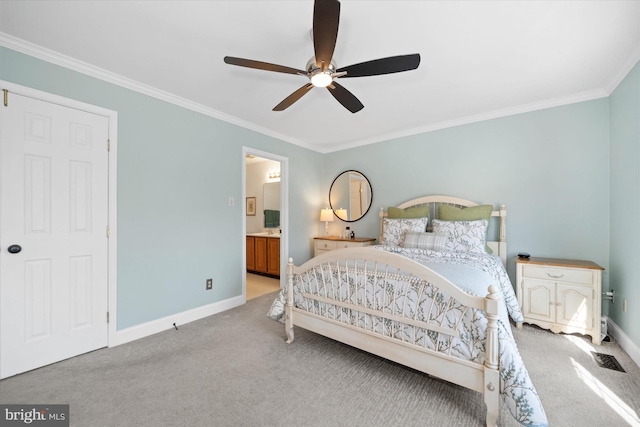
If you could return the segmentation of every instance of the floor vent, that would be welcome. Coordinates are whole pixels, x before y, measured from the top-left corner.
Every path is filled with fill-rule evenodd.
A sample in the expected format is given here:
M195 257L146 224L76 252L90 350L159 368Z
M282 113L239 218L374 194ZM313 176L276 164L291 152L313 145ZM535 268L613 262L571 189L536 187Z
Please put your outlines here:
M622 372L626 372L621 366L614 356L606 354L594 352L591 352L599 366L605 368L614 370Z

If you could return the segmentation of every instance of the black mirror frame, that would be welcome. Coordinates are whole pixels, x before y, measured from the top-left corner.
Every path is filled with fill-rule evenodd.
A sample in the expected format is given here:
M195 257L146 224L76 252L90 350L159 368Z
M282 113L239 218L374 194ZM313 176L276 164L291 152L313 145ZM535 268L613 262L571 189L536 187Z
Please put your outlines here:
M338 175L333 181L330 188L329 193L329 204L333 212L335 217L344 222L351 223L355 222L363 218L368 212L371 208L373 200L373 191L371 183L367 177L361 172L356 170L346 170ZM357 219L351 220L346 220L339 217L336 213L336 208L333 207L331 203L331 190L338 179L348 173L356 173L362 176L366 180L369 187L371 196L369 202L368 206L364 213Z

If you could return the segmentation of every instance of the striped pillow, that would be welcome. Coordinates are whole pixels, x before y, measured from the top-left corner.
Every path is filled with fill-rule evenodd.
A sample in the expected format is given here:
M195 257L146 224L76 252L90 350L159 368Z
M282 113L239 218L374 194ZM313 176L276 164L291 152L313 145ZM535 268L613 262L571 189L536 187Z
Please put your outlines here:
M446 251L446 245L450 237L450 233L446 232L437 233L417 232L408 231L405 236L404 243L404 248L415 248L439 251Z

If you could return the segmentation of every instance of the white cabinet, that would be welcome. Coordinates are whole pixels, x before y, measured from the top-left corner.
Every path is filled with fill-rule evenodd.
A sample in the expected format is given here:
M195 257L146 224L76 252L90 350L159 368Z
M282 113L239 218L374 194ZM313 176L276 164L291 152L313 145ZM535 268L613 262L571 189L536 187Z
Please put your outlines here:
M352 247L361 247L375 245L376 238L366 238L343 239L333 236L327 236L325 237L318 237L314 238L314 256L317 256L322 253L333 250Z
M586 261L540 258L520 259L516 258L517 277L516 294L526 323L534 324L557 333L579 333L591 336L593 344L600 344L601 290L601 278L603 268L592 262Z

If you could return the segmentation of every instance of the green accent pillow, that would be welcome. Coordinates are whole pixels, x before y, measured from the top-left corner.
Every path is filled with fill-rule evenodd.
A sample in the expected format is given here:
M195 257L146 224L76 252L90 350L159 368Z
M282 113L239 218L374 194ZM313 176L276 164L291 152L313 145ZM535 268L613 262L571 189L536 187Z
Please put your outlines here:
M429 218L429 205L413 207L405 209L401 209L396 207L389 207L387 211L387 217L392 219L405 218Z
M493 210L493 205L483 205L461 208L455 206L443 204L439 206L439 219L447 221L472 221L485 219L489 221ZM492 254L493 252L489 247L485 245L485 249L487 253Z

